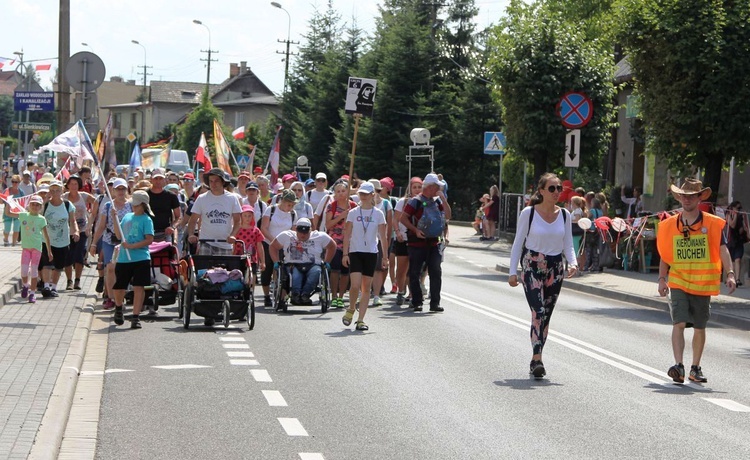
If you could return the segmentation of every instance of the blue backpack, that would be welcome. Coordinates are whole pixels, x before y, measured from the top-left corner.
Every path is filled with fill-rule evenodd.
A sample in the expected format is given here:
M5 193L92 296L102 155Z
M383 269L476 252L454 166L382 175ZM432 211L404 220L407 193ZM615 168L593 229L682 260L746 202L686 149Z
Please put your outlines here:
M417 201L421 206L423 210L422 216L417 222L416 227L423 232L426 238L437 238L442 236L445 226L445 218L444 213L440 210L437 200L429 199L422 199Z

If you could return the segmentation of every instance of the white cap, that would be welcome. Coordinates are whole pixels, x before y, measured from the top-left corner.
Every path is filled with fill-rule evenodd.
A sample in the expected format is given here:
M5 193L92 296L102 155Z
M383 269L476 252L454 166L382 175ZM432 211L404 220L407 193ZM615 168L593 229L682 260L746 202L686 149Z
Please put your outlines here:
M301 217L296 223L296 227L311 227L312 225L309 219L304 217Z
M375 192L375 190L372 183L368 182L364 182L359 186L358 193L363 194L371 194Z
M327 180L327 175L325 173L321 172L320 172L316 174L315 179L322 179Z
M433 173L431 173L426 175L423 182L423 186L434 185L440 185L440 181L437 175Z
M152 179L157 177L161 177L163 178L165 177L165 173L163 169L159 168L157 168L152 171L151 176Z
M29 170L24 170L22 174L23 175L29 175L30 177L31 173Z
M123 187L127 188L128 185L126 180L122 178L116 178L113 182L113 188Z

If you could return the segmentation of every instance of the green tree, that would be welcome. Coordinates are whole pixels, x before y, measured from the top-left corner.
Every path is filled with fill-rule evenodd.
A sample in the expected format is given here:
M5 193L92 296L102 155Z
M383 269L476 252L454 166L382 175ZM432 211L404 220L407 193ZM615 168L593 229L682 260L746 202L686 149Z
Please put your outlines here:
M490 63L497 89L496 96L502 106L508 144L516 153L534 164L534 177L538 178L544 171L561 169L563 165L565 130L557 114L556 106L562 96L569 91L583 91L592 99L594 111L592 120L582 129L581 156L582 165L596 171L608 146L609 130L612 126L614 110L613 64L609 55L585 40L584 34L558 14L538 4L530 5L514 0L508 10L508 16L494 31L493 48L497 50Z
M200 141L201 132L205 134L208 145L208 149L212 157L212 164L217 165L212 139L213 137L213 122L215 118L218 121L224 135L231 147L235 150L236 146L233 141L230 130L222 123L223 115L222 111L214 106L208 97L208 93L204 91L200 105L191 112L184 123L177 130L178 133L175 147L187 151L193 160L194 153ZM230 158L230 164L234 167L233 161Z
M5 135L9 135L11 130L11 125L14 120L14 102L12 96L4 95L0 95L0 136Z
M621 37L636 77L636 91L640 94L641 114L646 128L648 148L665 159L672 169L682 170L688 165L704 168L706 184L718 191L722 167L727 165L733 156L740 165L750 161L750 86L747 79L750 74L750 2L746 0L627 0L620 19L622 26Z

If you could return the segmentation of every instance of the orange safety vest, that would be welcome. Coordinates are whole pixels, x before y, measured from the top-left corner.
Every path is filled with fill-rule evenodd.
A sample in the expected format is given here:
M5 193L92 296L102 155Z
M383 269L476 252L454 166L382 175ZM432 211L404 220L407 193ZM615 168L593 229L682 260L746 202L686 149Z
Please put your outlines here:
M670 289L678 289L690 294L705 296L714 296L719 294L722 265L720 254L722 231L725 225L725 220L714 215L703 212L699 228L690 232L689 238L685 238L683 234L683 226L680 222L680 214L672 216L658 225L657 248L661 259L670 266L668 285Z

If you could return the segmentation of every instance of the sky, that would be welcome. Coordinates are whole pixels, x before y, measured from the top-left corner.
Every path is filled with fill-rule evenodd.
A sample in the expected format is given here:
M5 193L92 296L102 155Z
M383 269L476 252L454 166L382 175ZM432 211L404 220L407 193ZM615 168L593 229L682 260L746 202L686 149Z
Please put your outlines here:
M210 29L211 48L219 53L211 57L219 59L211 65L211 83L220 83L229 76L229 64L247 60L248 66L273 92L281 94L284 84L284 56L275 52L285 50L285 45L276 41L286 39L289 26L291 41L300 41L316 8L325 11L327 0L278 0L289 14L271 5L271 0L252 0L241 2L234 0L70 0L71 16L71 55L81 51L94 52L104 61L107 81L113 76L136 80L140 85L143 77L139 73L144 62L144 49L130 41L137 40L145 47L145 58L151 74L148 79L175 81L206 82L205 54L199 51L208 49L209 34L205 27L193 23L194 18L200 20ZM51 80L56 67L59 0L4 0L0 9L3 20L0 29L0 57L14 58L13 52L23 50L25 60L42 60L38 63L52 63L52 71L38 73L43 87L51 87ZM355 20L359 27L369 33L373 31L380 1L368 0L333 0L333 6L348 24ZM498 21L510 0L475 0L480 12L476 21L481 28Z

